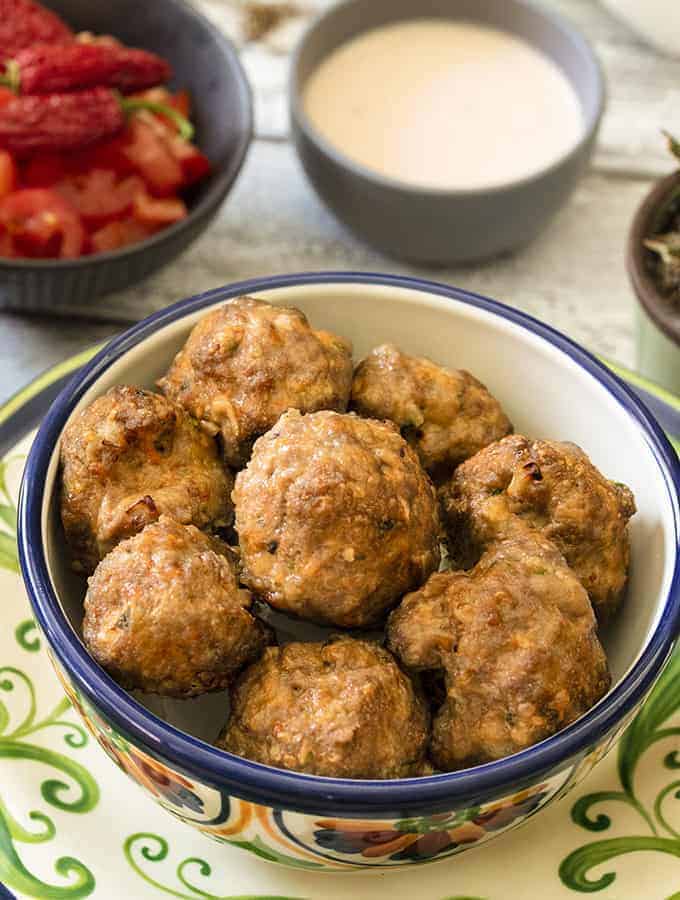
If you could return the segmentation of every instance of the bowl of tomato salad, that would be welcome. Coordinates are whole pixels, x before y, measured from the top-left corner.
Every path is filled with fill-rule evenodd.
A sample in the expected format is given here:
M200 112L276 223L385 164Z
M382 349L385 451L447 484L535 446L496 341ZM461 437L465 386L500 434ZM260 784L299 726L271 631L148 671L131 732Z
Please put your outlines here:
M176 257L206 228L229 192L244 161L252 132L252 103L248 83L233 46L210 22L181 0L157 0L152 4L139 4L137 0L119 0L114 4L93 4L85 0L0 0L0 171L0 308L39 311L85 309L96 297L134 284Z

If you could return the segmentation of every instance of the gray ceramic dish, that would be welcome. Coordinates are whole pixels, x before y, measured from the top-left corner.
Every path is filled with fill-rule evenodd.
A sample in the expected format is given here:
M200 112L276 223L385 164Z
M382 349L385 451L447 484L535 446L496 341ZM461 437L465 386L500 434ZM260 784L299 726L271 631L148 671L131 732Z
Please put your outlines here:
M485 258L517 248L537 236L570 195L589 160L603 110L605 96L603 76L593 51L579 32L559 16L537 8L524 0L347 0L320 17L303 38L293 60L290 94L292 132L303 167L317 192L339 219L370 243L390 255L422 264L439 265ZM492 189L443 191L415 187L384 177L351 160L325 141L315 130L304 111L301 98L307 78L332 51L350 39L370 29L400 20L432 17L472 21L498 28L525 39L548 55L561 67L576 91L583 110L585 126L581 141L552 166L523 180Z
M174 72L174 84L190 91L193 104L192 118L196 126L196 142L214 164L212 174L197 186L189 199L188 217L144 241L112 252L70 260L0 260L0 309L49 313L59 309L66 314L71 307L86 308L99 295L124 288L143 279L181 253L208 225L228 193L243 163L252 134L252 103L248 83L233 46L211 23L182 0L156 0L144 3L135 0L95 3L90 0L43 0L75 29L112 34L126 43L160 53L170 61Z
M680 196L680 173L676 172L655 184L638 209L630 230L627 248L627 263L629 275L638 301L637 312L637 368L640 373L675 393L680 393L680 313L660 291L652 274L649 263L652 254L643 245L644 239L663 230L668 221L669 205Z

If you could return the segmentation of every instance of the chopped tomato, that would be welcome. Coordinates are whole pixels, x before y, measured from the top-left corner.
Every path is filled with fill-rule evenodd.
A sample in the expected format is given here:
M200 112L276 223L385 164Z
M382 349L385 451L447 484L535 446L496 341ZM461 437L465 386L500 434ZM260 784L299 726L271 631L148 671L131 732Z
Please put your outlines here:
M0 85L0 108L8 104L11 100L15 99L16 95L13 91L6 87Z
M21 177L22 183L29 187L50 187L63 178L66 172L66 162L60 154L45 152L34 156L23 162L21 168Z
M181 167L185 186L192 185L210 173L211 169L210 161L195 145L175 134L167 141L173 155Z
M98 253L113 251L129 244L141 241L152 234L153 230L146 227L133 219L126 219L118 221L114 221L91 234L90 241L93 252Z
M151 197L145 193L136 195L133 206L133 215L136 220L145 225L156 228L167 226L186 217L188 212L185 203L179 198L171 198L159 199Z
M97 143L71 156L68 170L76 174L86 172L92 169L107 169L115 171L119 175L127 175L135 173L135 168L125 154L124 149L126 141L125 135L123 134L112 139Z
M210 161L195 145L179 136L173 123L169 123L161 117L154 117L148 121L149 126L168 149L182 169L183 185L188 186L193 184L209 174L211 167Z
M188 90L183 89L170 96L170 102L172 106L186 118L189 118L191 114L191 98Z
M14 190L17 186L18 176L17 167L14 159L8 152L0 150L0 199Z
M184 182L182 167L170 151L166 143L154 128L150 120L154 118L138 114L131 117L127 127L122 152L138 174L142 176L152 193L158 196L168 196L178 191Z
M0 229L12 239L13 245L18 254L33 257L48 257L75 258L81 254L85 238L85 230L77 213L57 192L47 189L32 188L15 191L0 200Z
M96 228L113 220L123 218L131 209L136 195L145 192L145 185L141 177L134 175L119 180L115 171L104 169L93 169L86 173L68 176L56 184L56 189L78 212L88 227Z

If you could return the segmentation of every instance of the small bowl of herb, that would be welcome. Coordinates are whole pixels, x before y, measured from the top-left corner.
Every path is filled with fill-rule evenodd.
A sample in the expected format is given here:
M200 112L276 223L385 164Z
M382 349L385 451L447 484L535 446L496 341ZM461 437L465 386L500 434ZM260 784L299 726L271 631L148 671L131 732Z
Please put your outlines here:
M627 252L628 271L638 300L637 333L637 365L641 374L680 394L680 141L666 134L670 151L678 163L678 169L655 184L638 209L630 230Z

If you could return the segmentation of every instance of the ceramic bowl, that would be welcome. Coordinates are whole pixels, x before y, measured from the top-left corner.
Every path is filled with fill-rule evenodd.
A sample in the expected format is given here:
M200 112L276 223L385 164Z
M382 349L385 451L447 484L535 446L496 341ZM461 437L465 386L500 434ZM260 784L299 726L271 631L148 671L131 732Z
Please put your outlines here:
M590 157L604 106L604 81L598 61L584 37L562 17L524 0L346 0L322 15L304 36L293 59L290 86L290 109L292 133L302 165L319 196L343 223L378 249L394 257L425 265L444 265L486 258L520 247L539 235L571 194ZM553 165L526 178L497 187L463 190L429 190L384 177L352 160L326 141L316 130L303 109L302 97L306 81L321 62L340 45L372 28L412 18L437 18L474 22L500 29L523 39L546 54L560 67L574 88L583 111L584 127L582 139Z
M627 248L627 263L629 275L638 301L637 310L637 368L640 373L675 393L680 393L680 311L672 307L667 298L661 295L649 267L651 252L644 247L643 240L663 226L664 213L672 199L680 196L680 173L674 173L655 184L638 209L630 229Z
M155 0L146 4L133 0L119 0L109 3L93 3L89 0L46 0L46 5L62 16L74 29L114 35L125 43L159 53L170 61L174 73L173 84L190 90L193 106L192 118L196 127L196 142L213 163L213 172L191 192L188 217L136 244L111 252L69 260L0 259L0 309L46 313L77 307L82 311L100 295L122 289L143 279L175 258L202 233L216 214L241 169L252 135L252 103L249 86L234 47L208 20L183 0Z
M149 318L119 336L78 373L49 410L28 458L20 501L19 545L26 586L56 669L77 711L110 757L176 817L215 838L279 863L315 870L401 866L449 856L495 837L546 807L580 780L611 746L647 694L667 658L678 629L680 609L679 508L680 473L674 452L650 413L618 378L570 340L518 311L461 290L419 280L377 275L327 273L262 279L233 285L182 302ZM198 319L216 304L246 292L273 302L301 307L315 325L350 337L357 360L379 342L391 341L416 354L426 354L442 364L470 369L493 390L520 431L578 442L609 477L628 483L635 492L639 510L632 523L632 565L630 587L622 613L603 637L613 673L613 689L594 708L560 733L514 756L467 770L415 779L364 781L324 778L284 771L245 760L211 746L224 718L226 702L222 695L153 705L148 698L126 694L92 659L79 639L83 586L68 571L58 514L58 457L60 436L71 415L115 384L124 382L153 386Z

